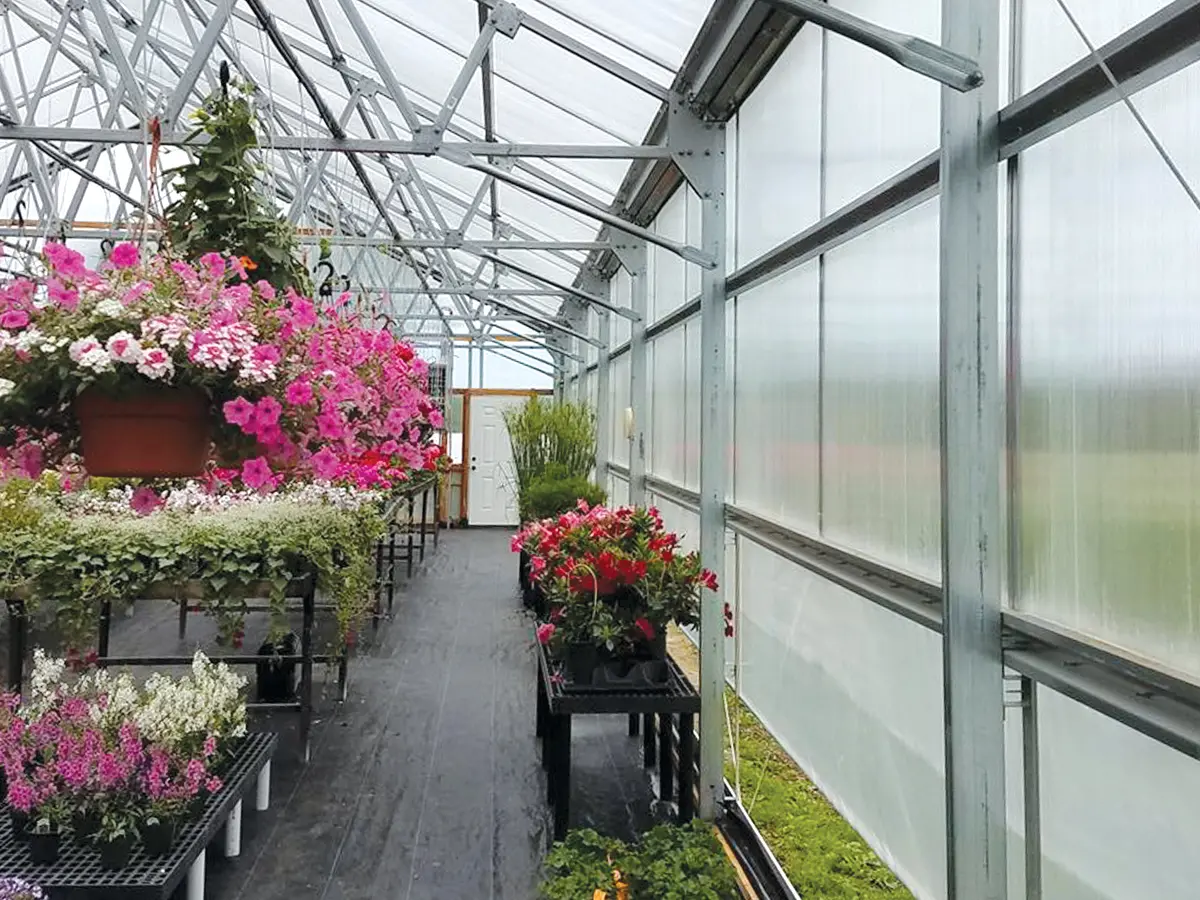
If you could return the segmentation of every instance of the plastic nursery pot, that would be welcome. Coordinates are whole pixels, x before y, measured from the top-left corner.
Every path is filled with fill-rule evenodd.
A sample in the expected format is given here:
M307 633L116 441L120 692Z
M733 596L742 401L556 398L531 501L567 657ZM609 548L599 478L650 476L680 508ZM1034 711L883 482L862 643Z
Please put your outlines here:
M100 824L99 816L94 811L79 811L72 816L72 830L75 842L81 844L90 840L97 831Z
M159 819L151 823L143 824L140 830L143 847L147 855L157 857L164 856L169 853L174 843L176 832L176 823L170 819Z
M57 831L41 833L33 831L27 831L26 838L29 848L30 860L36 864L45 865L52 864L58 860L62 836L61 832Z
M189 477L203 474L209 453L211 430L208 399L200 390L162 386L154 386L129 396L112 397L93 387L85 389L74 401L74 412L79 426L85 467L90 475L110 477Z
M134 843L134 836L128 834L114 839L98 838L96 845L99 852L99 861L102 868L110 870L119 870L125 868L128 864L132 854Z
M594 675L601 661L598 650L592 643L572 643L566 647L563 662L568 678L573 684L585 686L592 684Z
M531 559L530 555L525 549L519 550L519 584L522 589L528 589L530 580L530 573Z
M29 823L30 816L28 812L24 812L13 807L9 807L9 814L12 834L15 840L22 841L26 840L28 836L26 829Z
M296 663L272 660L256 663L256 685L258 702L281 703L294 699L296 688ZM276 642L266 641L257 650L258 656L288 656L297 655L299 648L299 637L294 633L289 633Z

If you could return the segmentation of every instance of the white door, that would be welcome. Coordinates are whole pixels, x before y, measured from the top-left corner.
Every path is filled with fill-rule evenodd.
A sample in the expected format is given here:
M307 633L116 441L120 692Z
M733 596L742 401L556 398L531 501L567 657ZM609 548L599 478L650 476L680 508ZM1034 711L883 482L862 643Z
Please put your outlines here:
M503 416L503 410L524 404L527 398L523 396L503 395L475 395L470 398L470 422L468 472L468 523L474 526L514 526L519 524L516 495L515 473L513 469L511 447Z

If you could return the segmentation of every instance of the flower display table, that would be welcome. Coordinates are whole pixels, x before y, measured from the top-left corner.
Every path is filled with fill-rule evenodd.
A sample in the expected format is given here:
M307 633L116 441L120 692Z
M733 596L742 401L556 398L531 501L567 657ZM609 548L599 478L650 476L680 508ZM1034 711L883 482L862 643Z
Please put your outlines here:
M422 481L397 494L385 509L383 515L387 525L387 534L376 544L376 575L379 588L372 620L373 628L377 629L383 614L383 597L386 592L387 612L392 613L398 576L398 563L406 563L406 576L412 578L414 564L425 560L429 525L433 525L434 544L436 548L439 530L436 518L438 505L438 482L436 478ZM435 519L430 522L431 510Z
M231 665L286 664L300 664L300 680L295 700L247 703L247 709L277 709L298 711L300 718L299 726L300 748L304 761L309 760L314 687L313 664L338 662L339 666L339 696L344 700L348 661L345 650L336 655L314 653L315 601L315 578L310 577L296 582L290 586L289 595L301 597L302 623L299 654L255 655L217 655L209 657L213 662ZM140 667L187 666L192 663L192 656L109 656L112 604L105 601L101 607L98 632L96 665ZM19 693L24 679L24 669L29 623L23 600L11 599L7 601L10 618L8 688ZM181 615L191 608L185 599L181 603Z
M14 841L7 816L0 818L0 871L41 885L52 900L167 900L186 877L188 900L204 900L207 848L224 825L225 829L224 853L228 858L240 855L242 804L251 782L255 782L255 809L261 811L268 809L270 794L270 763L278 741L275 733L251 733L242 741L225 771L223 788L209 797L200 816L186 824L169 855L150 858L138 847L129 865L115 872L101 868L97 851L89 847L66 843L56 864L42 865L31 862L27 843Z
M694 716L700 712L700 697L672 660L668 658L669 678L662 688L625 691L605 690L574 690L557 680L545 647L535 639L537 662L537 735L542 741L542 762L548 773L548 799L553 808L555 840L562 840L568 831L571 759L571 722L574 715L629 714L632 734L637 716L642 716L645 724L643 740L644 764L649 769L657 760L660 786L659 797L665 800L672 795L672 718L678 715L679 755L681 761L691 759L694 754ZM678 815L681 822L689 822L694 816L693 768L681 762L678 781ZM655 715L659 718L657 736L653 725Z

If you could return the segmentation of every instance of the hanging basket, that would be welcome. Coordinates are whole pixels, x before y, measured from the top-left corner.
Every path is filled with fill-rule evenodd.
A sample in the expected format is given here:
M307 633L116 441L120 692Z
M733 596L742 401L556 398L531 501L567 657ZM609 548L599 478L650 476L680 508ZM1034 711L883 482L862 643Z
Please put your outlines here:
M211 435L208 398L198 390L163 386L122 397L109 396L93 387L85 390L75 399L74 410L79 425L85 467L91 475L106 477L193 477L203 474L208 459Z

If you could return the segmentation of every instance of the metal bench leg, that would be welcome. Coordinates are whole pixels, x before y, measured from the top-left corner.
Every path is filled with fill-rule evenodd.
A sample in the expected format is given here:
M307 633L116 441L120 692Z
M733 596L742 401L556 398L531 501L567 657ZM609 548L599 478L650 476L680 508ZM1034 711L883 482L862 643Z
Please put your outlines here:
M269 759L257 775L255 809L258 811L265 811L269 808L270 802L271 762Z
M554 749L554 763L549 777L553 787L554 835L556 840L564 840L569 826L571 749L571 715L559 715L552 717L559 720L553 727L555 732Z
M205 888L205 873L206 853L205 849L201 849L200 853L189 870L187 878L187 900L204 900Z
M304 604L301 643L300 725L299 730L303 762L308 763L310 756L310 735L313 707L313 636L315 612L315 588L311 584L304 595Z
M226 858L234 858L240 856L241 844L242 816L242 802L240 799L235 805L227 818L225 831L224 854Z
M645 713L643 724L643 764L645 768L653 768L655 764L657 747L656 742L655 719L653 713Z
M396 534L389 526L388 545L388 570L387 593L387 607L389 615L393 610L396 573Z
M680 822L686 824L694 818L694 774L696 762L694 722L692 714L681 714L679 724L679 746L678 750L679 766L679 792L678 809Z
M639 735L640 727L640 714L632 713L628 715L628 735L631 737L635 737Z
M659 724L659 799L664 802L670 800L674 792L674 775L672 758L672 726L673 714L659 714L658 718Z
M383 569L383 541L381 540L376 543L375 553L376 581L374 590L375 594L375 600L372 621L372 628L377 632L382 613Z
M188 609L189 604L186 596L180 596L179 601L178 630L178 640L182 642L186 640Z
M345 647L339 660L338 681L338 690L339 702L345 702L347 698L348 662L349 649Z

